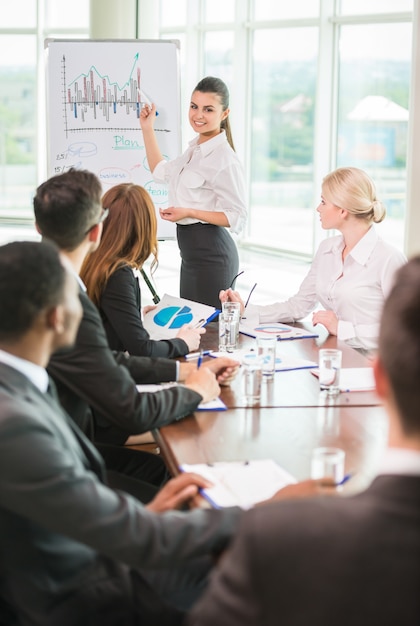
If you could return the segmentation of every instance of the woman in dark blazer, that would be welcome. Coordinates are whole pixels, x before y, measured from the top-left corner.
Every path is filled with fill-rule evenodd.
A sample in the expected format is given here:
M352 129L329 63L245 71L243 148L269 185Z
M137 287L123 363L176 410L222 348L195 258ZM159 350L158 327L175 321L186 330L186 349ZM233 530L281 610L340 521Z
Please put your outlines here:
M154 205L147 191L141 186L129 183L115 186L105 193L102 199L102 205L110 211L104 223L102 239L98 249L86 258L81 271L81 277L86 286L88 294L100 311L111 350L126 351L132 355L172 358L182 356L198 348L202 330L185 326L180 329L176 338L167 340L152 340L143 325L141 315L141 294L138 278L139 272L147 259L153 256L152 271L157 265L157 223Z

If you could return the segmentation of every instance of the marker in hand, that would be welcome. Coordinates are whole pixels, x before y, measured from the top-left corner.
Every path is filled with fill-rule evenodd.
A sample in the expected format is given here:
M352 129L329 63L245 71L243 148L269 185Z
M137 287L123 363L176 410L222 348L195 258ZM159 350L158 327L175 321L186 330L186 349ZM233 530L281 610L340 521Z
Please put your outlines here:
M138 87L137 90L137 92L139 96L142 107L143 109L146 105L147 106L151 109L152 104L151 103L145 96ZM159 114L157 110L156 111L155 113L157 117Z
M200 352L197 363L197 369L199 369L202 363L203 357L203 351L200 351Z

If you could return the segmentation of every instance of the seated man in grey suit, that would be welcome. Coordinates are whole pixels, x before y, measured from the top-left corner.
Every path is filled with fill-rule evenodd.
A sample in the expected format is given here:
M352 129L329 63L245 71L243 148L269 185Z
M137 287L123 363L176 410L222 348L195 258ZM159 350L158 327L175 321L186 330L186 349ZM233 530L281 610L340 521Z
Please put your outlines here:
M67 412L97 446L105 461L111 486L128 491L147 503L156 491L143 481L159 486L165 478L166 470L160 458L152 454L127 449L122 446L131 435L137 435L179 419L193 412L200 402L208 400L217 394L213 373L217 374L220 382L226 382L234 373L238 364L230 358L212 359L197 371L196 365L163 358L131 357L124 353L115 353L110 350L100 315L80 284L79 296L83 309L83 315L74 347L54 354L47 369L56 384L61 403ZM54 241L69 261L77 278L85 257L99 246L102 230L102 221L106 214L101 205L101 183L92 172L71 169L66 173L52 177L38 187L34 200L34 208L37 227L44 238ZM184 381L183 385L155 393L137 393L136 384L178 380ZM129 480L126 475L137 479Z
M7 606L10 613L7 623L23 626L111 626L180 624L185 611L200 591L212 562L211 555L223 549L235 529L240 513L238 509L182 512L169 511L193 497L204 483L197 475L185 474L169 481L147 507L122 492L113 491L104 484L104 467L101 457L81 431L65 413L49 389L49 379L45 368L53 351L74 343L82 312L76 280L61 264L58 251L52 243L17 242L0 247L0 605L2 614ZM208 370L206 376L213 378L216 391L218 386L213 373Z
M195 606L188 622L192 626L273 626L279 624L290 626L418 626L420 622L420 256L399 269L394 287L384 306L379 341L379 353L374 366L377 390L389 417L389 445L376 478L366 491L356 496L274 504L255 509L245 514L229 553L224 556L207 592Z

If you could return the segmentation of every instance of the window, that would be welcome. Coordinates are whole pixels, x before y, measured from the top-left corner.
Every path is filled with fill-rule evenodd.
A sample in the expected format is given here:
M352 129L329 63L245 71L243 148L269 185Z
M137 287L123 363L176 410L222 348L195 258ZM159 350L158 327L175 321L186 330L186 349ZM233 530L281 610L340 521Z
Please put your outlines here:
M46 173L46 159L45 91L43 65L44 39L48 37L87 37L89 24L89 4L84 0L74 0L71 4L63 0L14 0L3 13L0 34L0 219L18 220L22 219L33 220L32 199L34 190Z
M31 196L36 180L37 136L36 131L37 123L36 46L36 35L7 35L0 35L0 191L0 216L9 215L19 216L24 215L31 209Z
M149 36L180 40L182 133L184 148L191 135L187 114L191 90L205 74L219 75L228 85L231 97L231 119L235 145L245 170L248 187L249 220L239 242L242 247L259 247L311 258L320 238L326 235L320 230L315 211L319 196L321 179L329 171L340 165L355 165L367 170L377 184L379 197L387 205L388 217L380 226L386 239L402 248L407 199L406 147L409 110L414 0L300 0L294 3L260 0L137 0L138 10L148 6L155 26L159 19L159 29ZM82 0L14 0L4 13L0 27L0 219L32 219L31 203L34 188L46 177L45 135L47 122L45 113L44 38L83 38L89 36L89 1Z
M189 0L181 1L176 21L169 26L164 10L169 0L162 0L160 34L163 38L176 29L180 33L184 14L185 45L183 74L188 77L187 98L192 87L204 74L217 74L227 83L231 96L231 119L237 152L244 165L248 186L249 220L240 240L241 248L254 247L311 258L319 242L327 234L320 229L315 210L319 200L322 177L340 165L353 165L365 169L376 182L379 196L387 207L388 217L380 226L384 238L402 249L406 198L406 157L411 59L413 0L303 0L293 3L264 0L223 1ZM183 143L192 136L188 127ZM171 0L172 12L178 3Z
M255 244L284 249L292 247L295 252L312 254L312 217L314 134L314 110L315 106L318 41L318 29L310 27L265 30L257 28L254 34L252 83L250 174L250 216L248 222L248 236Z
M401 248L403 247L405 209L406 205L406 166L411 47L411 25L403 23L384 23L341 26L340 31L338 109L337 166L351 164L367 171L375 181L379 198L387 207L387 218L380 227L384 231L383 236Z

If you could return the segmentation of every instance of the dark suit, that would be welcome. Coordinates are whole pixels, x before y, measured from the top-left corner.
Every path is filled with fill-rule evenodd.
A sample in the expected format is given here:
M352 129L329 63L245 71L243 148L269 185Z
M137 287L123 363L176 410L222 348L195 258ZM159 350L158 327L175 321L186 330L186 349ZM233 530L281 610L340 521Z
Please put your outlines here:
M253 509L245 514L230 553L222 559L220 571L215 574L208 591L195 607L188 622L189 626L276 626L283 624L289 626L417 626L420 622L420 476L379 476L367 491L353 497L329 498L307 501L290 501Z
M154 359L147 357L130 357L123 353L112 352L109 347L100 316L97 309L85 293L81 291L80 298L83 309L83 316L74 347L53 355L48 366L48 372L56 383L61 403L67 412L85 433L89 433L92 424L90 406L93 410L95 418L95 440L107 443L123 443L129 435L143 433L181 418L194 411L202 399L199 394L182 386L171 388L157 393L137 393L135 383L153 383L176 380L176 363L168 359Z
M67 417L54 399L42 393L22 373L0 362L0 604L6 600L16 614L20 626L124 626L130 624L179 624L180 613L162 602L173 597L178 583L170 575L170 568L181 566L185 572L196 559L223 548L235 528L240 511L194 511L190 513L171 512L160 516L150 513L130 496L110 490L102 483L104 468L100 456L81 432ZM160 568L160 572L151 573L148 581L149 569ZM141 568L140 572L129 568Z
M187 344L183 339L177 338L166 340L152 340L143 325L141 317L141 294L138 280L129 266L125 265L117 269L109 278L102 293L99 308L110 347L114 350L127 351L133 355L174 358L187 354L189 350Z
M170 381L176 379L176 363L168 359L154 359L147 357L129 357L124 353L117 353L110 350L98 310L85 293L80 289L80 298L83 309L83 316L74 347L53 355L48 366L48 371L56 384L62 406L89 438L94 441L104 458L109 474L108 478L112 486L129 492L145 502L153 498L157 488L167 479L167 470L161 458L150 453L131 450L122 446L129 435L142 433L192 413L202 399L199 394L182 386L156 393L137 393L136 383L150 383ZM151 488L146 482L156 486Z

